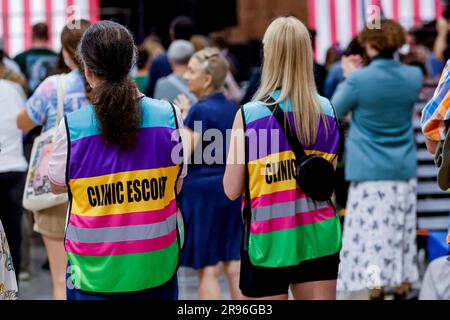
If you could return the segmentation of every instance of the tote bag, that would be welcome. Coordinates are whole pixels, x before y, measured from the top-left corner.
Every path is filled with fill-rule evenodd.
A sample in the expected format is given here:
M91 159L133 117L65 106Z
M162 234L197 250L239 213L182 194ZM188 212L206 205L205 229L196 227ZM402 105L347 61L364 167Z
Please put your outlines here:
M25 188L23 198L23 207L28 210L33 211L37 211L53 207L64 203L68 201L68 197L67 193L58 195L52 194L50 181L48 175L49 161L52 153L54 140L57 130L59 124L64 115L65 83L65 75L60 75L57 80L57 125L53 128L43 133L35 139L31 153L30 162L26 180Z

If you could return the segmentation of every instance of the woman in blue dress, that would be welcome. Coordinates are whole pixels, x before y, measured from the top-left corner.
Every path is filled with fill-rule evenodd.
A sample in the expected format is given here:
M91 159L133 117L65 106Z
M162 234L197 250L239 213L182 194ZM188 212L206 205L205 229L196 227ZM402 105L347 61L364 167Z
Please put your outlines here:
M241 208L240 199L232 203L225 195L222 182L224 174L227 150L227 131L232 128L234 117L239 108L235 103L225 98L223 91L226 76L229 70L228 63L218 50L213 48L208 48L198 52L191 58L185 77L188 82L189 90L199 98L199 102L190 108L185 121L185 127L190 138L190 154L191 158L188 175L185 180L183 190L180 196L182 208L186 223L186 244L182 257L182 265L197 270L199 278L199 299L219 300L221 291L219 281L221 262L229 284L231 299L238 299L242 297L239 289L240 245L242 235ZM175 102L183 109L187 101L181 97Z

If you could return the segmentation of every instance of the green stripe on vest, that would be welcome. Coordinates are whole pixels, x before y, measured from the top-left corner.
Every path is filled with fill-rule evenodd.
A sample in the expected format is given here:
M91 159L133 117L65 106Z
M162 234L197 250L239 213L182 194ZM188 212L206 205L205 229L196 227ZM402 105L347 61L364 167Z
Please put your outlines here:
M67 253L71 266L71 281L75 284L76 288L83 291L105 293L124 293L143 290L158 287L164 284L170 280L176 271L178 263L178 243L176 240L172 245L162 250L140 254L129 254L123 255L102 257L90 256L82 256L70 253ZM94 266L96 267L79 269L75 266ZM151 269L158 269L160 272L147 272ZM105 269L104 264L115 267ZM103 291L99 292L97 288L102 288Z
M298 226L297 228L263 234L251 234L249 242L249 254L252 264L256 266L274 268L281 267L294 266L304 261L323 257L335 254L340 251L342 246L341 239L341 226L339 217L336 217L322 222L309 225Z

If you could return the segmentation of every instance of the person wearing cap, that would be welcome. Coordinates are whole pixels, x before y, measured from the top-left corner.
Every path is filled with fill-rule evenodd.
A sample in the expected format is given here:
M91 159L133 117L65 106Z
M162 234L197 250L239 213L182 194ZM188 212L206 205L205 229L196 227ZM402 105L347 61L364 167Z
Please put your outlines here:
M186 40L175 40L170 46L168 50L167 55L170 64L173 71L169 76L159 79L155 88L154 98L159 99L166 100L173 103L177 97L181 94L185 95L189 99L191 106L197 102L197 98L188 90L188 82L182 77L188 68L188 62L195 51L192 43Z

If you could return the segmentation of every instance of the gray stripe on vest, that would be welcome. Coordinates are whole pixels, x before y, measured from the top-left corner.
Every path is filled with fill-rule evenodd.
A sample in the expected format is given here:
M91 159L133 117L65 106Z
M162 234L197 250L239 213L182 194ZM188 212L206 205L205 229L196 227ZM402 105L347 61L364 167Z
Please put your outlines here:
M84 243L91 243L118 242L129 241L148 240L166 236L176 229L176 215L174 214L167 219L166 221L158 223L146 225L120 227L98 228L86 229L88 228L79 228L69 225L67 229L66 238L68 240Z
M295 213L308 213L308 212L322 209L326 208L330 205L326 202L315 203L311 199L307 199L303 198L296 201L289 202L276 204L269 206L256 208L252 209L252 222L259 222L279 218L287 217L291 216Z

